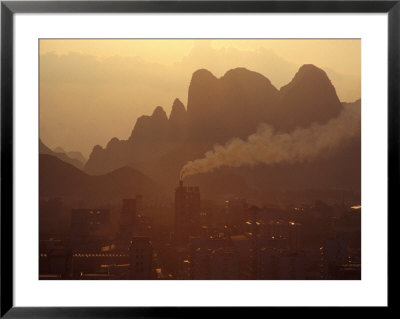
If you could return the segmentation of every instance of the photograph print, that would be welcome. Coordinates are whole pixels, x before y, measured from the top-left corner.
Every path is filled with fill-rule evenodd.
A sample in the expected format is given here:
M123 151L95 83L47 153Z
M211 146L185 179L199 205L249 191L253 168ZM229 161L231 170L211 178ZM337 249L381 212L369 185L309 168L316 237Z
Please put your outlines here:
M39 280L361 280L361 39L39 39Z

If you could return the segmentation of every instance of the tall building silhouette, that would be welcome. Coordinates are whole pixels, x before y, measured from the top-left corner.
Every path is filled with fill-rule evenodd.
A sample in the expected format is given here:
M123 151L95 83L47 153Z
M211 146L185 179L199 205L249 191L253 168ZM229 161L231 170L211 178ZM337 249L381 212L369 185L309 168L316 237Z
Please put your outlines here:
M200 226L200 193L198 187L189 187L183 186L183 181L180 181L179 185L176 189L175 194L175 239L177 244L183 244L188 242L189 236L196 236L199 234Z
M326 239L323 241L321 249L322 269L322 273L323 279L337 279L338 271L340 267L347 264L348 260L347 247L347 243L345 239L339 236L334 236L336 237Z
M81 248L91 246L96 246L103 243L105 239L109 236L110 230L110 211L106 209L72 209L71 214L71 226L70 239L72 247L77 247Z
M143 280L147 280L154 279L153 272L153 250L152 243L149 237L136 236L131 238L129 250L130 260L130 279Z
M122 200L122 207L120 215L120 220L119 227L120 239L128 243L134 233L134 229L136 225L137 218L138 204L138 198L126 198Z
M293 221L289 221L288 226L288 242L289 246L288 248L293 252L298 252L302 250L303 248L303 233L302 224Z

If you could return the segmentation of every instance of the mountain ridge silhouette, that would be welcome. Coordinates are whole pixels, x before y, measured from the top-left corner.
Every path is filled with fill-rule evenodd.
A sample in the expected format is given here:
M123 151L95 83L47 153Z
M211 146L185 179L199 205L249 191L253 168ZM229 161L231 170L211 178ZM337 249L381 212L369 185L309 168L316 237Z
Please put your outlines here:
M106 174L93 176L86 173L52 155L46 154L39 154L39 180L40 178L39 192L40 198L60 198L77 201L83 200L89 203L96 203L104 201L119 201L123 198L135 197L140 194L149 197L161 197L165 194L161 186L141 172L127 166L119 168Z
M278 89L262 74L239 67L228 71L219 79L206 69L200 69L194 72L188 88L188 102L186 108L178 98L174 100L169 117L161 106L157 106L151 115L144 115L138 118L128 139L120 140L114 137L107 144L106 148L96 145L84 167L85 172L92 175L105 174L124 166L133 167L169 189L175 186L179 175L179 171L186 162L200 157L216 144L222 144L236 137L244 139L257 130L258 124L267 123L280 132L289 132L297 127L307 127L314 123L323 124L337 116L343 108L335 89L325 71L313 65L308 64L301 66L289 83ZM357 181L348 182L343 176L336 181L330 178L333 187L357 187ZM349 157L358 159L358 153L356 149ZM271 174L271 169L265 167L263 175ZM285 182L279 183L280 187L285 187ZM297 187L303 188L301 180ZM273 178L279 181L279 175ZM343 162L336 165L347 165ZM314 176L311 180L319 179ZM294 164L292 171L296 171ZM288 180L286 185L292 184ZM328 169L333 169L331 164Z

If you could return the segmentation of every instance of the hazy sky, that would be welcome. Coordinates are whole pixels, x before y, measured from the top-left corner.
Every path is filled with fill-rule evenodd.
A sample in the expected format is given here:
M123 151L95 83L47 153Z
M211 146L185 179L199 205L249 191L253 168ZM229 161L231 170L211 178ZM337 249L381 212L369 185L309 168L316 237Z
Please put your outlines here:
M343 101L353 101L361 97L361 40L355 40L164 40L40 40L40 135L44 143L53 148L60 146L67 151L81 151L85 156L89 155L94 145L98 144L105 146L112 137L128 139L138 116L150 115L156 106L161 105L169 116L173 100L177 97L186 105L188 88L192 73L199 68L206 68L219 77L231 68L244 67L265 75L278 88L288 83L301 65L311 63L325 70L336 88L339 98Z

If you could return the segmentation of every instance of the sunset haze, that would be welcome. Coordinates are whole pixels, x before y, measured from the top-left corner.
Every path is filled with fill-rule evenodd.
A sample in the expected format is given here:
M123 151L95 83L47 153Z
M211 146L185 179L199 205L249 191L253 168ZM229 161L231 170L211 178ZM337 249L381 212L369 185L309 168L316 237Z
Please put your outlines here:
M216 77L221 77L232 68L243 67L264 75L278 89L290 82L301 65L311 63L325 70L336 89L339 99L343 102L353 102L361 97L361 40L264 40L260 39L232 40L168 40L164 39L120 40L91 40L41 39L40 44L40 138L52 149L61 146L67 151L81 151L87 158L96 144L105 147L111 138L125 139L129 137L138 117L142 115L150 115L157 106L161 106L169 116L174 99L179 98L186 107L189 83L193 73L198 69L204 68L212 72Z

